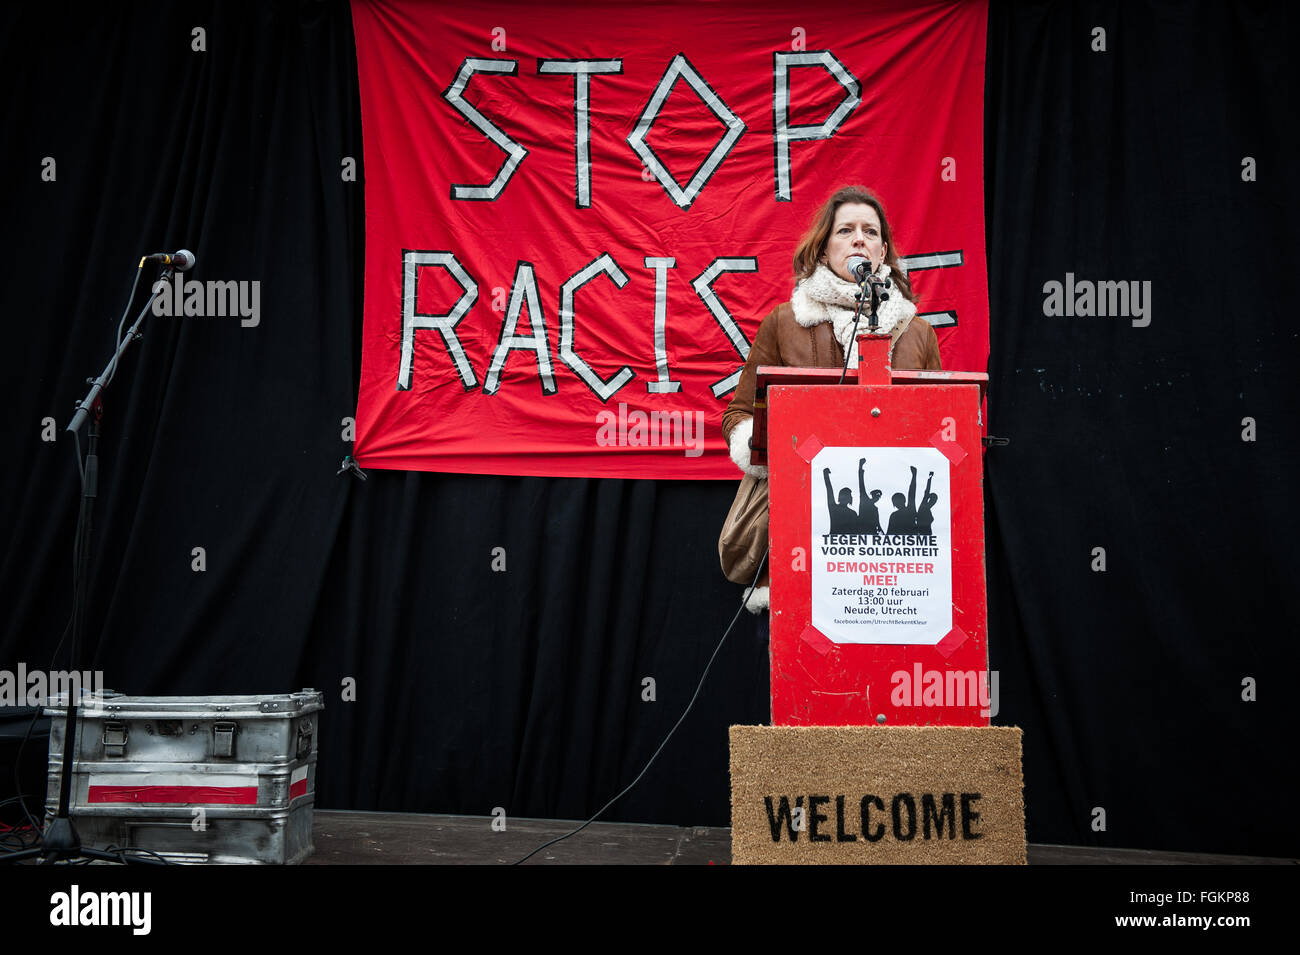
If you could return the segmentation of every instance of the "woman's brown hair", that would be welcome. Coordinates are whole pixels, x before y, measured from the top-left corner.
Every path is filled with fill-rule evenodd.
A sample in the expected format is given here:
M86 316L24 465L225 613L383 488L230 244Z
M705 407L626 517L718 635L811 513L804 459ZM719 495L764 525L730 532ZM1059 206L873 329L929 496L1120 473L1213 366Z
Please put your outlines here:
M876 211L881 224L882 240L886 246L885 264L891 268L891 279L899 292L915 304L916 298L907 276L901 268L895 242L882 204L871 192L860 186L846 186L835 191L818 211L795 251L793 261L796 281L813 274L825 249L837 211L843 204L858 203L870 206Z

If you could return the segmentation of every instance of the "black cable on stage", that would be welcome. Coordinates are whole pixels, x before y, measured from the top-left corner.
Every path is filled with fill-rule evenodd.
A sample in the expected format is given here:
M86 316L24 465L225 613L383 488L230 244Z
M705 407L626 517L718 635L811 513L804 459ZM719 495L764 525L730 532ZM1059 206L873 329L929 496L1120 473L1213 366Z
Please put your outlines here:
M122 333L127 319L135 299L139 281L144 263L144 258L139 263L127 304L119 321L116 337L114 356L107 379L104 384L105 390L115 376L117 368L117 360L122 341Z
M136 853L151 856L156 859L158 864L165 865L173 865L178 864L154 851L141 847L120 847L116 845L109 845L103 851L116 854L122 862L122 864L126 864L126 855L132 853Z
M40 830L33 830L30 826L26 829L6 826L0 833L0 856L7 853L27 850L35 846L40 838ZM24 799L28 797L35 798L37 794L22 794L0 801L0 809L12 803L16 803L25 810Z
M43 707L36 707L35 712L19 745L14 764L14 793L22 793L21 776L22 754L34 728L42 714ZM46 672L53 672L62 646L72 628L73 620L71 616L52 653ZM37 842L43 841L43 831L29 811L21 794L16 798L35 834ZM74 569L73 573L74 599L73 603L75 608L75 592L77 585L76 570L80 536L79 531L74 544ZM84 471L81 467L81 457L78 437L74 433L73 438L76 445L78 465L84 476Z
M860 321L862 305L862 296L860 292L857 299L857 307L855 310L855 317L854 324L849 339L849 345L845 350L844 362L838 384L842 385L845 380L849 363L857 333L857 329Z
M19 745L14 766L14 792L20 794L13 798L17 801L33 831L37 842L43 840L43 831L28 809L22 791L21 774L22 754L30 735L41 715L42 709L38 706Z
M543 844L512 864L520 865L539 852L580 832L592 823L639 782L688 715L696 700L712 665L717 655L746 605L762 574L768 556L765 552L759 564L753 581L746 592L739 607L708 660L695 690L682 714L638 775L623 790L613 797L592 816L575 829Z

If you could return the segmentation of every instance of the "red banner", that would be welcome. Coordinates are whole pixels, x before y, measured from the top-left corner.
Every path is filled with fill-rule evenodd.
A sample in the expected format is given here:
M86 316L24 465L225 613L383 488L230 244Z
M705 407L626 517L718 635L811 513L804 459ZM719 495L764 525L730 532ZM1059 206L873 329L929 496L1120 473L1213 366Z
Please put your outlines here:
M418 2L353 2L365 153L366 255L363 349L354 456L365 467L521 475L735 479L719 423L760 319L793 290L792 255L814 212L839 185L864 185L881 197L925 316L937 328L945 369L985 370L989 350L983 204L983 104L986 4L973 2L780 4L763 2L624 3L611 5L484 3L467 10Z

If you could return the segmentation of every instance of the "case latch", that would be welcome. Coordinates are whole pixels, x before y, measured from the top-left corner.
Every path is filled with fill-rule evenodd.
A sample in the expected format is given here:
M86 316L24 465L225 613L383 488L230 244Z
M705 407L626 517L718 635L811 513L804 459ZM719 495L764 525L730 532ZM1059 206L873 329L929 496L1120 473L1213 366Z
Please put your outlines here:
M124 721L105 720L103 727L102 744L106 758L123 758L128 736L127 725Z
M213 728L214 739L213 754L214 758L233 757L233 742L237 727L237 723L230 721L219 721L214 723Z

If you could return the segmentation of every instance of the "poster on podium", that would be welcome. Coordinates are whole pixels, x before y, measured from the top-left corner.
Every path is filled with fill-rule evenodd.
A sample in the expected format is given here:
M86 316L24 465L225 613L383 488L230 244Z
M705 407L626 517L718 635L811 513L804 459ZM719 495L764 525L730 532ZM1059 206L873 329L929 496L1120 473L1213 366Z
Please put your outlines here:
M823 447L811 461L812 625L835 644L938 644L953 628L952 595L952 530L949 461L936 447Z

